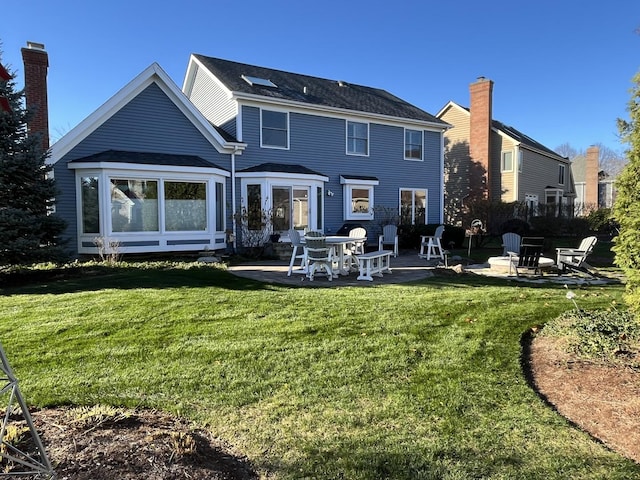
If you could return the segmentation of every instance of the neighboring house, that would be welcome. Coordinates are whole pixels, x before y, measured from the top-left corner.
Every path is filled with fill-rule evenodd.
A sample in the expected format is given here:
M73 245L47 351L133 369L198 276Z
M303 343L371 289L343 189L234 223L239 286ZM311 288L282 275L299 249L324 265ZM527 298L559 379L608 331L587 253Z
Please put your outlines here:
M373 236L383 217L375 212L378 205L402 212L405 220L414 223L434 223L442 221L443 192L442 187L444 122L382 90L194 55L190 60L182 92L156 63L149 67L51 147L51 161L60 195L56 199L56 211L67 220L71 248L82 254L98 254L102 245L123 253L226 249L234 223L234 214L253 207L272 213L274 231L285 232L290 228L322 230L327 233L336 232L345 221L363 223Z
M521 202L527 206L528 216L537 214L539 204L553 207L558 215L571 209L575 193L571 176L569 159L561 156L523 133L492 118L492 99L493 81L481 77L470 85L470 109L451 101L446 104L436 116L454 127L445 132L445 214L447 223L461 224L467 220L464 214L470 203L477 199L488 199L492 201Z
M261 207L274 214L274 230L284 232L291 228L321 230L327 233L334 233L346 222L361 223L371 236L380 230L380 223L385 220L383 210L401 213L401 222L412 224L438 223L442 221L443 200L442 183L443 153L443 133L448 124L381 89L192 54L182 90L211 122L246 144L247 148L232 167L232 189L236 189L232 209Z
M580 155L575 157L571 163L571 170L575 185L576 196L574 206L574 211L576 216L583 216L587 215L592 211L601 208L612 208L615 198L615 179L599 167L600 149L596 146L592 146L587 149L586 155Z

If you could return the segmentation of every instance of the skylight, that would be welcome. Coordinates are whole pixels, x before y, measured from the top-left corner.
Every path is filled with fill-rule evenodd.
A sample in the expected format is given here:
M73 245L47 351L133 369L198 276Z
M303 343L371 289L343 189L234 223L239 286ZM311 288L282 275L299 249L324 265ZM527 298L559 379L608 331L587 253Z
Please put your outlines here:
M264 78L250 76L246 75L242 75L241 78L245 80L248 84L253 86L257 85L258 86L273 87L277 88L278 87L274 83L267 79L262 79Z

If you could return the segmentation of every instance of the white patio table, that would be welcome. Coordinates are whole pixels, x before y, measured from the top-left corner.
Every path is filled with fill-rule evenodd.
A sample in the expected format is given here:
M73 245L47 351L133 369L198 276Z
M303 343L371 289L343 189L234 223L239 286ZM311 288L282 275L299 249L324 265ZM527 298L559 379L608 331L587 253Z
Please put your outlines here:
M339 236L335 235L326 237L326 243L334 248L334 252L337 259L338 266L337 271L333 274L343 275L347 275L350 273L349 266L345 266L345 250L349 244L359 241L367 240L362 238Z

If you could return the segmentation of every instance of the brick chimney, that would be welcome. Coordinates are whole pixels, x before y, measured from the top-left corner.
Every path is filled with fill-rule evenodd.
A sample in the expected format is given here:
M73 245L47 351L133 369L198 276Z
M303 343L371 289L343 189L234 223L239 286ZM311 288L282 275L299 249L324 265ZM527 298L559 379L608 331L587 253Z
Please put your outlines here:
M481 192L483 197L491 199L490 184L491 179L490 168L491 148L492 96L493 82L483 77L479 77L476 82L470 84L470 137L469 144L471 161L477 164L483 171L479 171L472 179L472 191Z
M599 198L598 194L599 176L598 174L599 170L599 147L595 146L587 148L586 156L585 189L584 200L587 207L597 209Z
M22 53L24 66L26 109L32 112L32 116L28 126L29 133L34 134L41 134L43 150L45 151L49 149L48 101L47 92L48 54L44 49L44 44L32 42L27 42L27 47L21 49Z

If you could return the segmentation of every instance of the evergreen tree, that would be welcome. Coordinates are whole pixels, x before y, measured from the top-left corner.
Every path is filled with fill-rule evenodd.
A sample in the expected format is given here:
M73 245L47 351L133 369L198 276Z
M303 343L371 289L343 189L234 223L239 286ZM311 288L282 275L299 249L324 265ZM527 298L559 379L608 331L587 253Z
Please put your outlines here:
M617 195L614 207L614 216L620 226L619 234L615 240L615 245L613 249L616 255L616 264L622 268L627 278L627 285L626 300L631 310L640 316L640 169L640 72L633 79L634 85L631 99L628 104L629 120L618 119L618 126L623 141L629 145L627 153L628 162L616 180Z
M56 192L54 180L46 176L52 168L45 163L49 152L43 151L39 135L27 134L27 127L29 113L24 106L24 91L16 91L14 74L9 72L10 78L6 80L0 79L0 98L6 99L3 106L8 108L0 108L0 266L19 264L30 264L45 261L60 261L63 257L63 250L58 238L65 228L65 222L50 212Z

